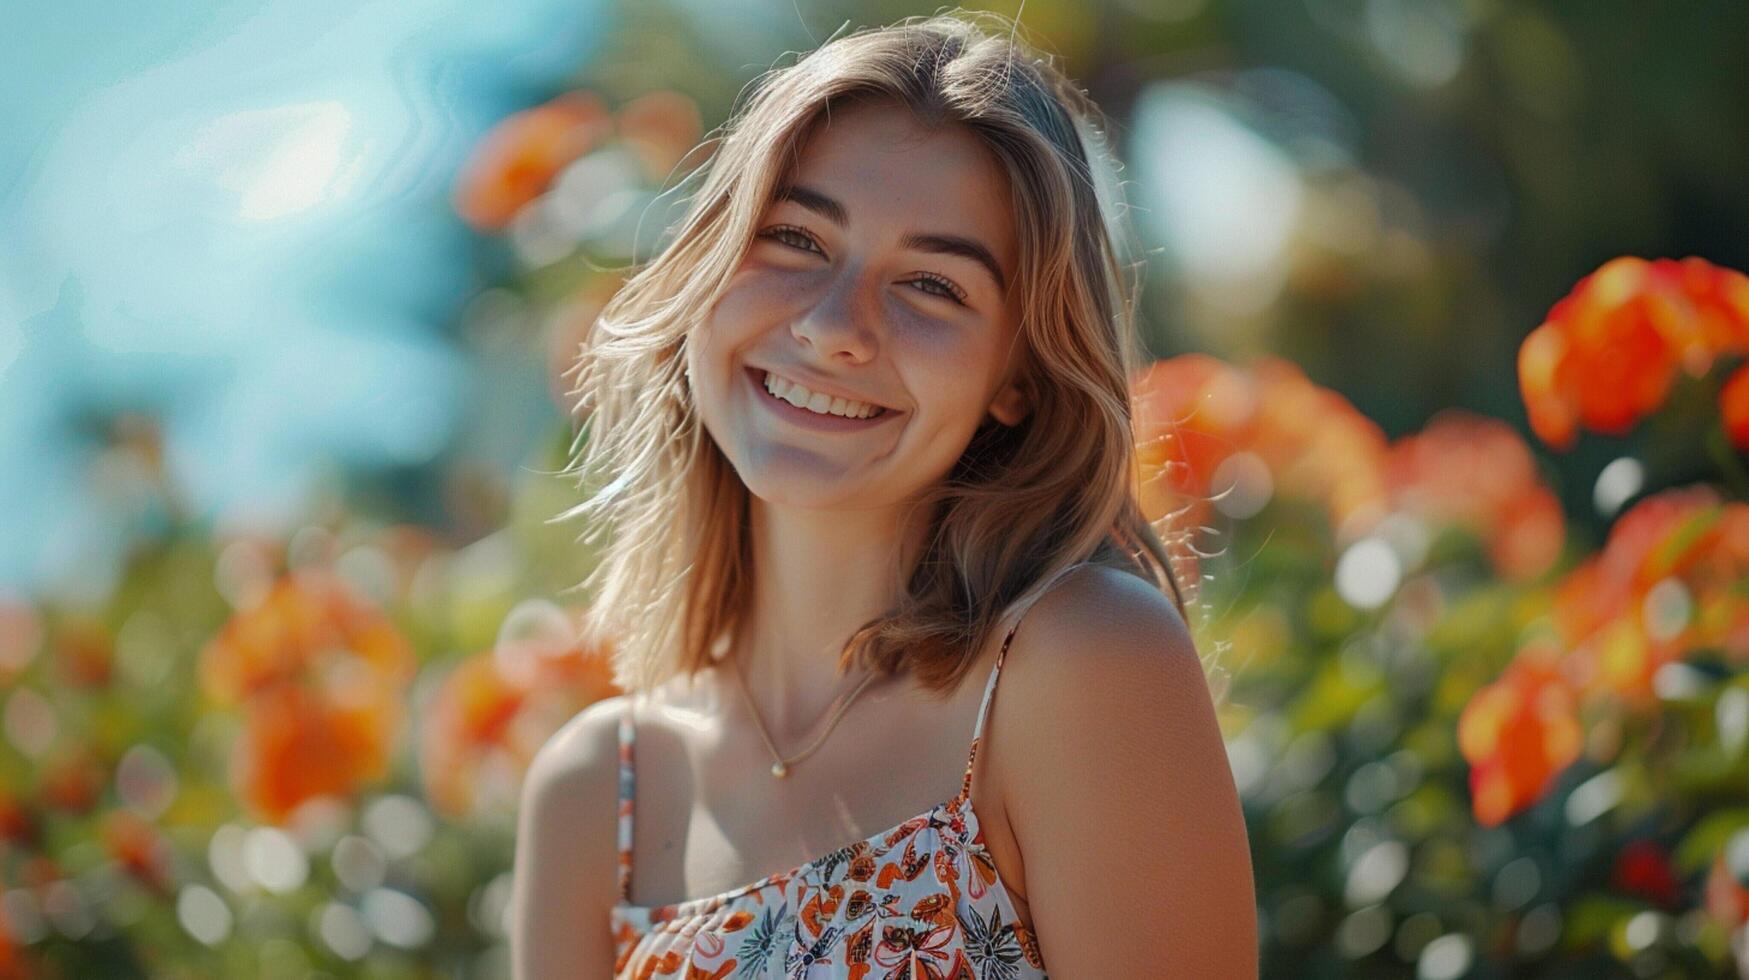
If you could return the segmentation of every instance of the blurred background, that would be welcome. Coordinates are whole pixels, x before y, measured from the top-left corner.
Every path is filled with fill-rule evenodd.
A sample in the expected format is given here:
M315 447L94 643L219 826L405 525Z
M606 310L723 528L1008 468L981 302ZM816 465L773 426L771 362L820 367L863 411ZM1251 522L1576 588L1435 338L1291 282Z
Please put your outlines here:
M882 2L511 0L505 3L218 0L170 8L76 1L11 6L0 46L0 788L0 977L509 977L505 929L517 786L534 748L579 708L611 693L604 637L579 637L578 582L593 561L577 525L552 520L581 493L556 475L577 432L562 373L626 264L648 258L684 204L676 186L748 81L840 31L934 10ZM1749 278L1749 5L1467 0L1029 0L1020 21L1107 110L1143 285L1142 331L1156 362L1136 377L1140 491L1150 516L1183 533L1197 621L1253 843L1265 977L1700 977L1749 975Z

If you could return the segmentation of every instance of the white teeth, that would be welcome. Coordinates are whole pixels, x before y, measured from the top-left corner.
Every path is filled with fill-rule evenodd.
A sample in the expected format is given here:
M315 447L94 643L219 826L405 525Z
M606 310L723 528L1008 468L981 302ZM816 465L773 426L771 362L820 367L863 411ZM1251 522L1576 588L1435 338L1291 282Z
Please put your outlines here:
M804 387L767 371L765 378L765 386L772 395L791 404L819 414L829 414L856 419L868 418L885 411L869 404L810 391Z

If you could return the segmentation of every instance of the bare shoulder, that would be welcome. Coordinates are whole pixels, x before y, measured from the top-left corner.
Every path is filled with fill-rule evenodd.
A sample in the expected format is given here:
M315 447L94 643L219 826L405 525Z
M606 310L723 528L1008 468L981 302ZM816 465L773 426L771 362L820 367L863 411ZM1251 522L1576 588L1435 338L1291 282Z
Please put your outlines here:
M512 948L516 978L603 975L609 971L613 955L609 913L617 897L618 725L629 701L620 695L594 702L569 720L542 745L530 763L521 791L514 870ZM579 928L580 923L594 923L594 928Z
M1040 767L1039 748L1062 749L1064 729L1073 729L1082 738L1098 738L1102 733L1150 731L1157 737L1209 743L1208 732L1200 729L1214 719L1212 698L1200 655L1188 627L1171 599L1137 575L1104 566L1083 566L1066 575L1024 612L1005 662L994 723L1016 751L1002 752L998 782L1012 791L1015 811L1026 810L1027 787L1061 787L1060 775ZM1217 760L1204 753L1203 764L1225 764L1224 754ZM1033 723L1048 717L1050 726Z
M594 701L567 721L539 749L530 764L529 777L531 782L538 778L545 780L549 789L559 786L591 783L613 789L617 788L618 726L628 707L629 697L622 695Z
M1054 973L1083 976L1156 976L1160 963L1173 962L1188 976L1255 977L1257 932L1247 832L1202 661L1175 604L1147 581L1115 569L1088 566L1062 579L1026 612L1009 651L993 721L997 740L1006 742L1000 777L1004 809L1022 860L1035 931ZM1108 915L1113 907L1128 910L1121 918Z
M1033 679L1018 686L1044 685L1045 690L1074 675L1097 683L1092 667L1129 673L1201 670L1201 663L1188 628L1171 599L1150 583L1133 574L1105 566L1083 566L1065 576L1026 611L1011 648L1017 675L1030 675ZM1005 691L1014 678L1004 678Z
M1148 728L1164 737L1180 726L1203 726L1214 719L1213 701L1202 660L1189 629L1172 600L1152 584L1131 573L1104 566L1083 566L1065 576L1026 611L1012 643L1003 672L1001 701L1007 701L1005 714L1029 719L1052 718L1052 726L1009 724L1007 738L1024 740L1053 738L1065 725L1095 733L1116 726L1132 733ZM1025 753L1007 753L1008 759L1037 759ZM1011 784L1023 785L1030 780L1022 773ZM1206 730L1193 733L1207 746ZM1204 762L1225 764L1224 757ZM1015 736L1016 727L1028 732Z

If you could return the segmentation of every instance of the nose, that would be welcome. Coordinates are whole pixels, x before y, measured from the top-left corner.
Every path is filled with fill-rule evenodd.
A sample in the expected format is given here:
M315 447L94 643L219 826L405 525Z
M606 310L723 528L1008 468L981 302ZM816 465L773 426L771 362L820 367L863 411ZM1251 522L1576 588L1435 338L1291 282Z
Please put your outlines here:
M841 275L835 277L819 301L807 309L792 322L791 332L796 339L809 347L823 360L840 360L862 364L874 357L877 349L877 337L873 327L872 315L860 295L857 274L847 268Z

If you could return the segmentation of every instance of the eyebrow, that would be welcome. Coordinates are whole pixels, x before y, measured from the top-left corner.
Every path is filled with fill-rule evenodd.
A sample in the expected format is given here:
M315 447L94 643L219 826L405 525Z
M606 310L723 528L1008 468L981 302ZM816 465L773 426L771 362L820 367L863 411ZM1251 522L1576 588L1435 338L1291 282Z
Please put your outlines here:
M911 232L901 239L901 247L925 252L960 256L978 262L988 271L1000 289L1006 292L1006 280L990 249L976 240L956 235ZM777 188L773 196L775 201L790 200L841 227L849 227L849 218L846 209L836 200L812 188L798 184L786 184Z

